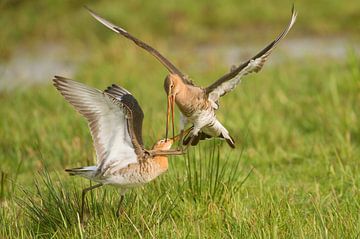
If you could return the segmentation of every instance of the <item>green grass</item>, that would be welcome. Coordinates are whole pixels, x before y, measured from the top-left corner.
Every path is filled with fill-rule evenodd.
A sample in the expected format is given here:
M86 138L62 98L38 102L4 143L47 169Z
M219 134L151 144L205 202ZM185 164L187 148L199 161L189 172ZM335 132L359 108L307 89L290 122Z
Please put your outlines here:
M113 216L119 196L115 188L104 187L87 194L87 220L84 227L80 226L77 214L80 208L81 190L91 184L87 180L68 176L62 169L93 164L94 154L90 134L85 120L75 112L50 83L29 88L0 91L0 237L9 238L49 237L62 238L130 238L134 237L154 238L357 238L360 233L360 178L359 174L360 142L360 58L350 51L342 62L312 59L293 60L289 58L280 65L266 65L259 74L249 75L236 90L222 99L218 116L235 138L238 147L233 151L223 141L213 140L203 142L183 157L171 157L168 172L144 187L129 191L125 199L125 214L119 219ZM20 29L29 28L29 42L45 41L58 37L67 44L73 39L73 48L91 48L85 60L79 65L75 79L101 89L113 83L124 86L138 99L145 113L143 132L146 146L150 148L156 140L164 136L165 110L166 100L162 85L166 72L155 60L131 44L126 44L98 25L81 9L82 2L50 5L47 1L40 1L37 6L19 0L15 5L7 3L0 20L9 22L11 13L23 18L12 18L20 24ZM154 6L141 7L130 4L123 10L104 2L97 4L87 4L132 28L154 42L173 31L161 17L177 7L174 2L160 7L159 18L149 20ZM274 27L281 28L288 16L290 4L282 2L279 15L273 13L280 1L263 5L268 14L257 16L253 14L257 1L238 8L240 12L237 16L229 1L230 6L223 6L211 14L221 14L218 27L226 31L236 22L234 17L262 22L266 19L274 20ZM178 31L180 35L190 32L188 41L197 34L212 35L203 15L197 16L198 9L207 5L188 1L188 7L180 6L178 11L186 16L179 22L187 26L194 22L193 28ZM200 85L206 85L228 70L227 66L211 60L206 70L197 68L186 58L175 61ZM294 32L307 32L312 27L304 23L315 12L302 10ZM14 45L0 46L10 52L16 44L23 43L25 31L18 32L5 28L9 32L0 37L12 35ZM339 9L338 15L342 12L355 12L357 3L344 5L331 0L324 8ZM322 8L317 8L315 24L321 31L328 12ZM28 13L41 5L49 10L41 22ZM173 55L165 41L156 44L167 55ZM329 20L329 27L342 26L341 21ZM300 11L308 0L297 4ZM89 33L89 26L97 33L106 37ZM53 28L49 19L58 19ZM52 29L39 35L43 29ZM274 54L280 53L281 44ZM140 11L134 18L134 10ZM344 14L343 20L352 14ZM191 46L183 51L191 52ZM212 17L206 21L216 21ZM159 37L153 35L154 29Z
M92 164L94 155L91 140L86 123L63 99L52 86L39 86L25 91L1 92L1 129L0 133L1 187L1 234L7 237L53 236L58 237L132 236L147 237L273 237L287 238L292 237L356 237L359 232L359 177L360 135L359 122L360 79L359 58L350 53L348 59L342 64L331 62L321 63L314 61L287 63L273 68L267 67L259 74L247 77L240 87L223 99L219 117L236 138L238 148L232 151L225 143L217 141L202 142L197 149L191 149L187 157L170 158L170 168L167 173L145 187L131 191L126 198L126 215L117 220L114 215L118 195L115 189L103 187L88 195L88 203L91 213L84 229L80 227L77 218L81 189L89 185L87 180L69 177L63 172L63 168ZM112 81L125 86L138 98L145 112L144 133L146 145L150 145L164 134L164 93L154 94L161 86L164 73L155 66L147 79L142 79L141 74L158 63L143 63L138 71L124 74L118 66L128 64L133 58L122 59L120 64L115 58L108 62L99 56L79 70L77 79L103 89ZM141 82L151 80L155 83L142 87ZM114 81L113 76L125 76Z

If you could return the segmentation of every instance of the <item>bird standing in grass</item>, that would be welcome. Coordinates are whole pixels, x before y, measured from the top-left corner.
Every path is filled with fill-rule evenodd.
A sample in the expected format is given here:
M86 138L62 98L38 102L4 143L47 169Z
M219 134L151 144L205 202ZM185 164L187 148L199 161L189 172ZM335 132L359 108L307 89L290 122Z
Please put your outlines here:
M250 73L260 71L271 52L277 45L287 34L295 22L297 14L293 6L291 19L288 25L278 37L252 58L238 66L232 67L230 72L226 74L209 86L205 88L196 86L176 67L167 59L155 49L146 43L138 39L122 28L115 25L99 16L89 9L90 14L97 20L108 28L125 37L131 40L137 45L147 51L155 57L166 67L170 74L165 78L164 87L168 97L167 119L166 130L166 139L168 136L168 131L170 112L172 116L172 127L174 136L174 101L181 111L181 133L188 122L193 124L192 129L185 138L183 142L184 145L196 145L201 140L214 137L224 138L231 148L235 148L235 143L228 131L216 118L215 112L219 107L219 101L220 97L233 90L239 84L242 77Z
M121 204L124 198L125 192L130 188L143 185L151 181L163 173L168 170L168 160L167 155L177 155L182 154L182 152L170 149L174 141L179 139L179 135L172 139L160 140L155 144L151 150L144 149L142 135L143 112L136 99L125 89L114 84L103 91L98 90L87 86L81 83L55 75L54 81L54 85L71 105L88 120L97 156L97 164L93 166L89 166L77 168L65 169L71 175L77 175L98 183L98 184L84 189L82 193L82 203L80 217L82 223L83 221L84 204L85 194L89 191L104 185L113 185L119 188L121 197L119 203L116 213L119 216L121 209Z

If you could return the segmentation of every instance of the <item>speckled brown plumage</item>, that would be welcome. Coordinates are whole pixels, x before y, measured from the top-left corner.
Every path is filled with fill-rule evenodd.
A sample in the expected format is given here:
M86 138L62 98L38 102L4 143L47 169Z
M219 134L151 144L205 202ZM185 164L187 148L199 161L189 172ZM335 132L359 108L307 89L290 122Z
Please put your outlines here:
M239 84L242 77L251 73L260 71L271 53L280 41L285 37L292 27L296 20L297 14L293 5L291 19L286 28L273 41L260 51L253 57L241 64L237 66L232 67L230 71L221 77L206 88L195 86L192 81L173 64L155 49L146 43L132 35L121 27L117 26L94 13L93 11L89 10L91 15L98 21L113 31L132 41L138 46L150 53L166 67L170 74L166 78L164 82L164 87L168 97L168 106L172 108L170 111L168 107L166 132L166 138L168 133L169 115L174 115L172 106L174 99L184 118L181 122L189 122L193 124L193 129L189 136L191 140L184 139L185 144L191 143L193 145L203 139L210 138L207 136L224 138L231 147L235 148L235 142L227 130L216 118L215 112L219 107L219 98L231 91ZM174 123L172 127L174 130Z

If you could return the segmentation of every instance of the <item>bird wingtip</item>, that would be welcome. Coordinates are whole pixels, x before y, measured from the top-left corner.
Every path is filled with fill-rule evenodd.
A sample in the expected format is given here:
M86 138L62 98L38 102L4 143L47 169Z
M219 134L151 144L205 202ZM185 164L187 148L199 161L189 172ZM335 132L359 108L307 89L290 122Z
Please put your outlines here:
M124 29L118 26L117 26L109 21L105 19L97 14L95 12L85 5L84 4L84 8L90 13L90 15L105 26L114 31L121 34L123 33L127 33L128 32Z

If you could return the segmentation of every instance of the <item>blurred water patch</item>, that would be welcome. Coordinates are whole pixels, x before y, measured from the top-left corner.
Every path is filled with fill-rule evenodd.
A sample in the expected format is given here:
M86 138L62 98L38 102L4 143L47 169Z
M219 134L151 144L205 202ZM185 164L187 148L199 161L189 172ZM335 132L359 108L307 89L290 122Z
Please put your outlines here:
M329 60L337 60L341 61L345 59L350 51L355 51L356 54L360 54L360 44L349 40L345 38L309 38L305 37L303 38L288 38L283 40L272 55L270 60L265 64L270 65L279 64L292 59L301 59L305 58ZM265 41L262 43L256 43L252 42L245 45L243 41L237 45L205 45L198 47L197 52L198 57L202 59L209 59L213 58L217 59L222 59L223 64L229 65L229 67L234 64L238 64L248 59L264 48L269 41ZM208 67L204 63L201 67ZM200 61L203 63L207 61Z
M72 77L76 70L76 64L70 60L73 58L69 54L69 50L64 47L64 46L52 44L47 44L45 45L37 46L31 49L19 49L14 53L9 61L0 63L0 90L9 90L18 87L25 87L36 84L43 83L50 83L53 76L57 74Z
M352 42L344 38L333 38L309 38L289 39L288 41L284 41L282 47L283 49L289 56L297 58L313 57L314 58L328 58L341 60L345 59L350 51L355 51L356 55L360 53L360 46L358 42Z
M61 45L49 44L36 47L30 50L24 49L17 50L9 61L0 63L0 90L8 90L17 87L26 87L30 85L44 83L50 83L54 75L61 75L71 78L76 72L77 67L84 58L81 54L76 56L70 54L70 50ZM275 65L280 64L291 59L295 60L308 58L324 60L334 60L343 61L347 56L349 51L353 51L357 54L360 54L360 43L352 42L345 38L290 38L283 41L276 50L276 54L272 54L270 59L266 65ZM191 65L199 68L205 71L211 67L221 64L230 66L234 64L238 65L242 62L253 56L263 48L270 41L262 41L262 43L256 42L241 42L235 45L215 44L199 46L192 50L192 56ZM179 58L188 57L189 50L184 50L180 45L174 53Z

